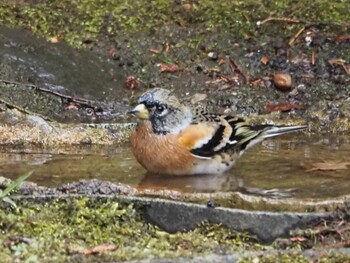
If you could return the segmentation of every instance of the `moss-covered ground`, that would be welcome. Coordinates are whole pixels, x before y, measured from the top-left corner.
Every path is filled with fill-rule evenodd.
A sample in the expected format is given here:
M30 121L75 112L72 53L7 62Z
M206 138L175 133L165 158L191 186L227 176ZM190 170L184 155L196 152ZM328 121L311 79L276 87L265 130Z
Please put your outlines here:
M347 230L347 222L343 221L341 230L339 222L328 223L323 221L322 232L320 226L304 231L298 230L291 233L291 238L277 240L271 245L261 245L257 239L245 233L239 233L220 225L215 225L204 222L192 231L186 232L169 233L148 222L144 217L141 209L131 203L102 198L59 198L40 202L27 199L18 200L16 209L5 202L1 202L0 219L0 252L1 262L99 262L124 261L136 259L155 258L153 259L204 256L212 254L223 255L237 252L245 256L241 257L242 262L294 262L310 262L310 258L302 254L304 248L320 248L327 238L337 236L337 232L344 237ZM341 254L315 254L319 262L347 262L350 258ZM327 247L338 247L333 244L347 244L331 241ZM256 251L250 256L246 253L250 251ZM280 249L279 253L275 253L275 248ZM262 252L254 255L257 250ZM266 255L261 254L265 250Z
M3 207L0 211L0 229L1 233L0 240L1 245L0 256L3 262L60 262L74 260L78 262L95 262L138 259L153 257L157 258L185 256L214 253L225 253L255 248L262 248L255 239L247 235L234 232L219 225L212 225L204 223L194 230L186 233L180 233L170 234L161 230L155 226L144 222L141 214L132 205L110 200L80 198L71 200L61 199L39 204L25 202L16 208ZM115 246L112 250L105 253L97 253L93 255L84 255L84 249L91 249L100 245L111 245Z
M223 31L231 31L243 37L252 33L256 27L256 22L271 16L278 17L287 17L304 21L330 23L336 25L348 21L348 12L350 5L348 1L333 1L319 0L311 2L307 1L280 0L276 1L214 1L210 0L194 1L153 0L149 1L105 0L82 0L24 1L4 0L0 6L0 23L7 25L25 27L47 38L58 37L76 46L80 46L87 42L94 41L103 36L112 39L122 32L135 32L145 30L154 30L165 24L179 24L185 26L200 24L206 29L219 28ZM285 34L282 30L279 34Z

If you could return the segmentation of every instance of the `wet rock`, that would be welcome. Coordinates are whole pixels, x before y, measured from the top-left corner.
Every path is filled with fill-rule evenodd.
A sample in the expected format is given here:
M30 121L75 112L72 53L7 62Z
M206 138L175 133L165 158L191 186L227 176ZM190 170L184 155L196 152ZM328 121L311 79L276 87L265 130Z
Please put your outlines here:
M326 213L285 213L281 212L277 213L267 212L254 212L242 210L222 208L220 207L213 209L203 205L198 205L171 201L159 200L151 200L145 208L146 217L150 222L171 233L179 231L187 231L195 228L200 222L205 221L221 224L235 230L245 232L247 231L252 234L257 236L262 243L271 243L278 237L284 237L288 235L290 229L303 228L320 220L330 218L332 214Z
M135 188L122 184L115 184L108 182L101 181L96 179L91 180L81 180L77 182L66 184L56 188L57 191L66 194L73 194L94 195L98 194L107 195L131 194L136 192Z
M51 133L53 131L53 127L46 121L42 118L38 116L31 115L27 115L29 116L26 116L26 123L30 126L39 128L40 130L47 134Z
M77 50L62 42L53 45L44 39L36 37L28 31L0 27L0 46L4 46L7 42L13 43L10 48L0 49L0 62L2 77L0 84L0 97L12 105L49 118L55 120L87 122L96 121L96 116L90 116L84 111L67 111L71 97L82 99L80 106L92 103L103 109L106 114L98 116L97 120L121 120L116 112L126 112L126 105L117 102L128 96L123 89L123 81L125 77L120 70L111 70L116 66L106 57L102 57L85 50Z

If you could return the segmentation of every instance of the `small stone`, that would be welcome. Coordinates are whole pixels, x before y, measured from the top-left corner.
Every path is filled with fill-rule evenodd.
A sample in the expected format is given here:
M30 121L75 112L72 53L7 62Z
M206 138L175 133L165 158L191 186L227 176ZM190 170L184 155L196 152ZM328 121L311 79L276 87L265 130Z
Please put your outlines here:
M80 144L85 145L91 145L92 143L92 142L91 138L87 137L88 138L82 138L84 139L80 140Z
M291 88L292 84L292 79L290 74L286 73L275 73L273 77L273 81L275 86L280 89L284 90L288 90Z
M215 208L217 205L215 201L215 200L210 199L209 201L208 199L207 206L209 208Z
M0 112L6 111L7 109L7 108L6 104L2 103L0 105Z
M186 12L190 11L190 10L192 7L192 5L188 3L187 3L183 5L183 10Z
M214 52L209 52L207 55L209 59L213 60L217 60L218 58L218 53Z

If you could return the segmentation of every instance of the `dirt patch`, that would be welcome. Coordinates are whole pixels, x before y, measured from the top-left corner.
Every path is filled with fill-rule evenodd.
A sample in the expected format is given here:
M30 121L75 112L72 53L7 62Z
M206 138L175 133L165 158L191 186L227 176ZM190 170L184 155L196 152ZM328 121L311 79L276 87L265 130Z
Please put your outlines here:
M49 44L42 39L32 38L30 34L14 33L7 29L3 31L4 36L3 65L2 80L14 80L37 86L36 93L41 99L43 87L55 93L31 109L35 112L58 120L91 122L112 121L125 121L124 112L135 102L136 96L148 88L161 87L172 89L185 102L202 103L212 110L244 115L268 114L260 120L287 124L305 122L310 124L310 130L339 132L349 130L349 101L350 83L348 50L349 44L347 17L344 13L348 3L334 4L332 8L325 7L323 2L305 3L302 8L292 1L278 3L234 2L226 1L214 4L210 1L192 2L186 3L161 1L150 4L146 4L105 1L103 5L92 2L88 4L54 1L49 4L40 1L34 5L19 3L11 6L7 1L0 8L5 25L22 25L21 20L28 21L30 30L51 40ZM64 44L64 40L72 44L91 49L87 52L70 49ZM92 107L79 102L79 98L97 101ZM33 107L22 101L14 101L18 108ZM31 95L34 89L22 88L23 94ZM7 101L15 96L3 92L2 97ZM292 18L285 17L287 10L294 10ZM62 98L58 95L75 96L74 100L64 98L60 104ZM58 10L67 12L67 17L60 17ZM256 10L253 17L247 10ZM19 58L13 65L12 56ZM271 15L283 17L265 19ZM197 101L198 95L206 100ZM68 17L74 17L73 21L66 21ZM45 56L39 57L38 49ZM232 16L233 9L238 15ZM91 14L90 10L100 10ZM23 44L27 52L23 53Z

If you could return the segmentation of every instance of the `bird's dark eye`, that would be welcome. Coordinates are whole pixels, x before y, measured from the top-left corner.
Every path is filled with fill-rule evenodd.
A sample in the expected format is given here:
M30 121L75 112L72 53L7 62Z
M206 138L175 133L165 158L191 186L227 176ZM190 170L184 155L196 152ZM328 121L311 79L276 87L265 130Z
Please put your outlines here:
M156 107L156 111L160 113L164 111L165 107L162 105L157 105Z

